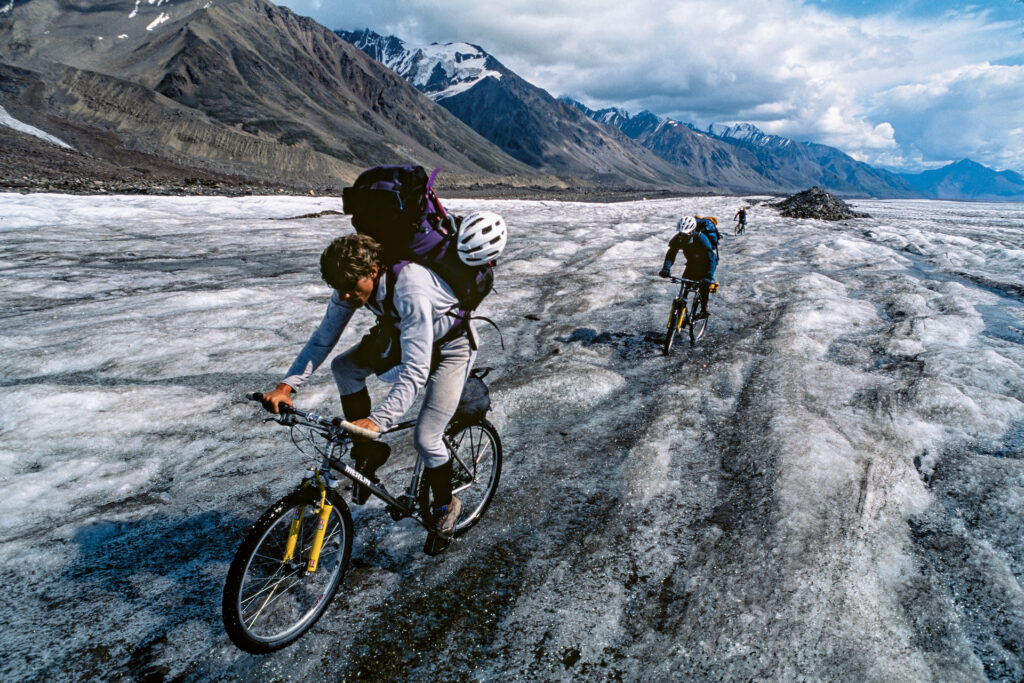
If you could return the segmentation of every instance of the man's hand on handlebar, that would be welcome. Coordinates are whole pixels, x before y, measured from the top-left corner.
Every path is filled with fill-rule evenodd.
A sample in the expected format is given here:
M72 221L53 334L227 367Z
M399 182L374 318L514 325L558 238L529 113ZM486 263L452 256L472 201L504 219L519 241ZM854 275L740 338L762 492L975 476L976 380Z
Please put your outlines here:
M380 432L380 427L375 423L371 420L367 418L362 418L352 422L353 425L360 428L369 430L375 432Z
M280 410L280 404L284 404L290 407L294 406L290 396L293 390L291 386L281 383L272 391L263 394L261 403L265 409L269 412L277 414Z

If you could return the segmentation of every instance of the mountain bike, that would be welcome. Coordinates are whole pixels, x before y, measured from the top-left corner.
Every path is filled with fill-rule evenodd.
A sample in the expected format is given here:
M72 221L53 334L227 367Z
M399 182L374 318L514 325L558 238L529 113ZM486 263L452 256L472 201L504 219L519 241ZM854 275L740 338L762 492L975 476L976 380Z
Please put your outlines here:
M348 506L338 490L339 474L359 484L385 503L385 508L395 522L410 517L429 531L432 524L429 491L419 457L405 492L394 496L380 483L367 478L341 459L350 452L355 439L375 439L414 427L415 420L403 422L382 433L362 429L340 418L330 419L281 404L279 415L266 418L290 429L294 445L320 464L308 466L298 487L271 505L247 531L228 571L222 602L222 618L231 641L247 652L261 654L283 648L298 639L319 620L341 585L350 557L353 538L353 522ZM464 506L452 536L464 535L487 511L499 482L502 458L500 438L494 426L483 417L464 421L456 416L446 429L443 440L453 463L452 489ZM260 401L260 394L248 394L249 400Z
M696 341L702 338L706 330L708 319L704 317L695 316L700 302L700 282L692 280L670 276L671 282L680 284L679 292L673 300L667 327L667 332L664 342L663 349L664 355L670 355L676 334L685 327L688 328L691 347L695 345ZM711 292L717 291L717 283L712 283Z

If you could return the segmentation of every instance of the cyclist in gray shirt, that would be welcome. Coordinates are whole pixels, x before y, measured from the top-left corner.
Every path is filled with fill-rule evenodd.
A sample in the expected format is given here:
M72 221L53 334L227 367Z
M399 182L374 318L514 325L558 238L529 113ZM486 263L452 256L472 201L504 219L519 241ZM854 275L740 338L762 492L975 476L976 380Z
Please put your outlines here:
M334 290L323 319L275 390L264 394L264 407L278 413L280 403L292 405L291 395L322 364L337 343L356 310L365 306L378 317L378 326L358 344L335 357L331 364L346 419L360 427L383 432L399 421L422 389L425 393L414 433L415 447L425 466L425 479L432 491L434 530L443 540L450 538L462 505L451 489L452 465L441 437L456 409L476 354L475 332L470 323L455 329L456 319L449 314L458 308L458 300L450 287L430 269L412 262L400 269L396 278L387 277L380 245L369 236L349 235L334 240L321 255L321 276ZM386 461L390 449L383 442L357 442L352 451L358 471L374 481L376 470ZM373 410L365 382L368 375L387 372L395 381L385 398ZM355 503L364 503L369 493L358 484L354 492ZM393 278L393 292L387 292Z

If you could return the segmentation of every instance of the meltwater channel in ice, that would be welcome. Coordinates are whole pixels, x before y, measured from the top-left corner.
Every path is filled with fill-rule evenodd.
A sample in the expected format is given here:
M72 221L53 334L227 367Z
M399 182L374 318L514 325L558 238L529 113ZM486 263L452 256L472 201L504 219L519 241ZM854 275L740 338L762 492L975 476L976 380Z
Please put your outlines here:
M506 217L512 236L484 310L504 336L483 324L479 365L490 366L494 413L507 453L501 486L486 519L440 560L421 555L422 535L412 524L392 524L377 503L353 510L357 539L344 588L321 622L295 646L263 659L244 655L229 645L217 615L224 574L245 525L293 485L305 462L242 395L275 385L322 314L328 291L318 278L318 253L332 237L352 230L337 197L179 198L0 194L0 373L6 392L0 419L0 678L185 676L190 679L360 678L711 679L1024 680L1024 523L1024 205L913 201L856 201L873 218L836 223L782 218L759 198L710 197L604 204L452 199L451 210L495 209ZM726 228L708 335L700 345L663 357L659 348L674 287L655 276L676 218L685 213L716 214ZM333 415L339 410L329 372L323 368L296 398L301 406ZM731 236L729 218L744 204L754 204L746 235ZM357 341L371 317L360 313L338 349Z

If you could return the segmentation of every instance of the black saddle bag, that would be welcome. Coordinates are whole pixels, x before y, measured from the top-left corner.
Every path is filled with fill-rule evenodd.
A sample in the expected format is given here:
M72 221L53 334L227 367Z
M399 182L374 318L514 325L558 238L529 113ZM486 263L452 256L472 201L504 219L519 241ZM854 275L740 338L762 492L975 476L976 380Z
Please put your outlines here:
M491 368L480 368L472 370L465 383L454 419L463 423L473 422L484 418L491 405L488 387L482 379L490 372Z

